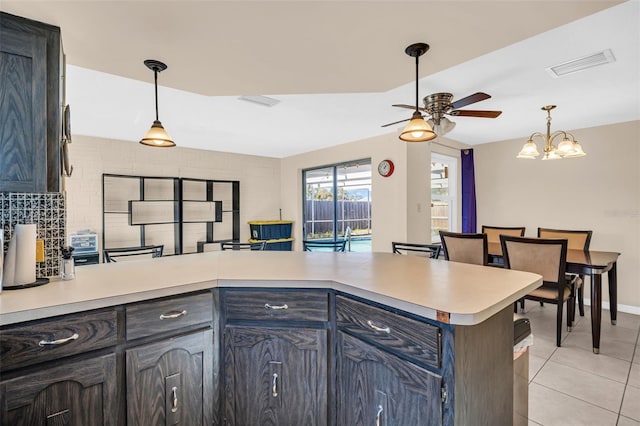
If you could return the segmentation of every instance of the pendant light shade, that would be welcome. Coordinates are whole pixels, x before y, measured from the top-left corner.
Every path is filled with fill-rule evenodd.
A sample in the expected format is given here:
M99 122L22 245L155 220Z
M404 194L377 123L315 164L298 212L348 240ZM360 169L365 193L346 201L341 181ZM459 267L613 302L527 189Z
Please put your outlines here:
M435 133L439 136L442 136L448 133L455 128L456 124L457 123L453 122L446 117L441 117L437 122L431 117L427 122L432 128Z
M412 119L410 121L399 136L400 139L406 142L420 142L429 141L435 139L437 135L433 131L430 125L427 123L419 112L414 112Z
M155 120L152 126L141 140L140 143L145 145L157 147L171 147L175 146L175 144L164 128L159 120Z
M157 78L158 73L168 68L167 65L157 60L145 60L144 63L148 68L154 72L155 100L155 105L156 117L150 129L140 141L141 144L154 147L173 147L175 144L162 125L158 117L158 101Z

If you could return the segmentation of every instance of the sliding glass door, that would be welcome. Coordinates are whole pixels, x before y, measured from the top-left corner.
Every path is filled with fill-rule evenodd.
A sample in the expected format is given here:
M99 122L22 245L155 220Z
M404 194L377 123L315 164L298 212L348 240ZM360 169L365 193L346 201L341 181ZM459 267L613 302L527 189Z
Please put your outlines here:
M371 229L371 159L366 159L312 169L303 170L304 205L303 210L303 232L305 240L334 240L347 239L347 248L353 251L370 251Z

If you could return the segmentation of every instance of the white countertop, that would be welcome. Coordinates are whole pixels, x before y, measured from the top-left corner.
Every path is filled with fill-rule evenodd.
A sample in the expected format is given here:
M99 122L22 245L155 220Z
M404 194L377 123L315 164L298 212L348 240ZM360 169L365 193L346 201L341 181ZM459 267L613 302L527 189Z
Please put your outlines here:
M386 253L347 253L252 251L225 251L76 267L76 280L54 281L44 286L18 290L4 290L0 295L0 326L20 322L216 287L330 288L368 299L435 320L437 311L449 313L451 324L468 325L480 323L540 285L541 277L535 274L459 263Z

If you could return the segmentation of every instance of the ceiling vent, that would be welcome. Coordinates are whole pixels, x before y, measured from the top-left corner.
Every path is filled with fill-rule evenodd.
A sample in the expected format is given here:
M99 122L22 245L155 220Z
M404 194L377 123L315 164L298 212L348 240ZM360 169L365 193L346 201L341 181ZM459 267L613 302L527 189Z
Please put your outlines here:
M609 49L579 58L560 64L547 68L547 70L552 76L556 78L601 65L615 62L615 58L610 48Z
M272 107L280 102L279 100L265 96L259 95L253 96L242 96L238 98L238 99L268 107Z

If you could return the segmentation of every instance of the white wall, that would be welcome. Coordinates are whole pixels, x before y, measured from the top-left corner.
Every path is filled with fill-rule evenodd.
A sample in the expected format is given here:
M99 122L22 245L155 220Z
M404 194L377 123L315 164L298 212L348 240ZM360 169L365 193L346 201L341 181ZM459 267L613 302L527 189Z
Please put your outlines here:
M69 147L71 162L74 167L72 178L65 179L67 206L67 229L69 234L81 229L90 229L102 236L102 173L130 175L182 177L205 179L240 180L240 218L241 240L246 241L249 237L248 220L258 220L277 219L279 214L280 190L280 159L183 148L152 148L133 142L111 140L81 136L74 136L73 142Z
M625 310L640 314L640 121L571 131L581 143L588 156L580 158L549 161L515 159L526 138L475 146L476 185L478 212L478 229L483 225L510 226L527 226L526 236L536 236L537 227L568 229L593 229L591 249L622 252L618 264L618 304L629 306ZM603 288L603 299L608 300L607 282L605 277Z

